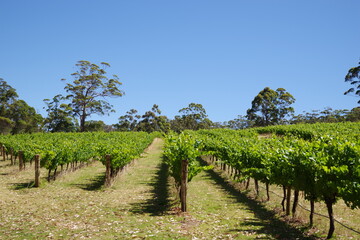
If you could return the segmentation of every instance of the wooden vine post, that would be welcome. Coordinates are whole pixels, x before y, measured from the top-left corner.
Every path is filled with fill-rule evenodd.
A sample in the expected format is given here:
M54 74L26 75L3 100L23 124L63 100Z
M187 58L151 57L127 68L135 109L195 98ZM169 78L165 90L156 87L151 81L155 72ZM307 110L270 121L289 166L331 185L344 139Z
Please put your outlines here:
M23 151L19 151L18 153L19 157L19 171L22 171L24 169L23 156Z
M106 164L105 162L106 168L105 183L105 187L110 187L111 185L111 154L110 156L109 154L105 156Z
M35 155L35 165L34 163L35 167L35 182L34 187L39 187L40 170L40 157L39 155Z
M4 145L2 145L2 149L3 161L7 160L6 159L6 156L5 149Z
M291 186L287 186L286 201L286 215L289 216L290 216L290 212L291 200Z
M14 159L14 152L12 148L10 150L10 155L11 165L14 165L15 164Z
M187 189L188 171L188 160L182 160L181 165L181 180L180 193L181 207L181 211L183 212L187 212Z

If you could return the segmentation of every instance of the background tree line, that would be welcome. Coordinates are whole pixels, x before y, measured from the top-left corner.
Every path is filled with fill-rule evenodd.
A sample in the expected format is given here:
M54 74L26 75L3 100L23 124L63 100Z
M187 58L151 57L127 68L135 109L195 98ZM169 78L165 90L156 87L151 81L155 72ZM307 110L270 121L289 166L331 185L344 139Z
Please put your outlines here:
M180 114L171 119L162 114L158 105L154 104L150 110L141 115L136 109L131 109L118 119L118 123L111 125L106 125L103 121L87 120L92 114L104 115L114 112L113 107L106 98L120 97L126 94L120 88L122 84L116 74L109 77L106 71L110 64L103 62L98 65L83 60L76 63L77 71L70 75L75 79L71 82L67 82L64 88L66 95L59 94L50 99L44 99L45 107L47 114L45 118L39 114L23 100L19 99L16 90L9 85L6 81L0 78L0 134L7 134L28 133L41 131L52 132L97 131L142 131L151 132L155 131L166 132L173 131L180 132L187 129L195 130L213 128L223 128L240 129L252 127L285 124L327 122L360 121L360 107L356 107L350 110L334 110L329 107L322 110L315 110L294 116L294 109L292 105L295 101L294 97L282 87L275 90L266 87L255 96L245 116L240 115L235 119L225 122L213 122L209 119L204 107L198 103L191 103L177 112ZM350 68L345 78L345 82L349 82L352 86L344 94L360 97L360 61L358 66Z
M41 115L36 112L34 108L29 106L24 100L19 99L16 90L9 85L6 81L0 78L0 134L6 134L29 133L39 131L41 123L43 119Z

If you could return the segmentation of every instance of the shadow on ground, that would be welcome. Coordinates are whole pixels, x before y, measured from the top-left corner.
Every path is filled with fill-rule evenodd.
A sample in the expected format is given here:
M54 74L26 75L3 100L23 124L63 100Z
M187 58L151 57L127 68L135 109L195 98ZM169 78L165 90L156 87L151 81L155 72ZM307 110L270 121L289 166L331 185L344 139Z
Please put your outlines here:
M72 184L72 186L75 186L81 189L88 191L94 191L99 190L104 186L105 178L105 172L100 174L99 174L93 178L87 179L85 180L87 181L86 183L76 184Z
M170 207L169 194L168 187L169 189L168 178L168 166L164 163L160 163L157 167L156 175L152 179L150 183L146 183L152 187L151 195L153 195L145 202L136 203L132 204L131 212L137 214L148 213L152 216L157 216L164 215L168 211Z
M34 181L28 181L30 182L16 183L10 183L10 184L12 187L12 189L17 190L26 189L28 188L32 188L34 185L35 184Z
M265 235L270 235L277 239L309 239L313 240L318 238L311 236L306 236L302 230L296 228L277 218L275 212L271 211L267 209L259 202L253 199L249 198L246 194L241 192L225 179L218 174L215 170L211 169L206 171L207 176L220 186L221 186L224 191L237 201L246 204L250 210L254 212L256 219L249 219L246 221L239 223L238 228L234 229L229 229L229 231L234 232L238 232L246 234L253 234L260 235L264 233L264 238L258 238L260 239L268 239ZM261 229L251 230L250 232L246 226L259 226Z

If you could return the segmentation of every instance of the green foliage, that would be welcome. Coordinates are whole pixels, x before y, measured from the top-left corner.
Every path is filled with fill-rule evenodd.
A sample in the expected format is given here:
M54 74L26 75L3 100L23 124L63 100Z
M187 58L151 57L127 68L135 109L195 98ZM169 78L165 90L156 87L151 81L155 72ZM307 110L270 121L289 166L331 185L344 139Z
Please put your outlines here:
M171 128L173 131L180 132L186 130L193 130L206 129L210 128L213 124L208 118L206 111L202 105L194 103L189 103L188 107L180 109L179 113L183 114L180 116L175 116L174 120L171 121Z
M42 116L36 113L35 109L31 107L23 100L19 100L15 89L8 85L7 82L0 78L0 106L1 128L0 132L4 134L9 133L9 132L13 134L20 133L26 133L35 132L39 131L42 120Z
M75 162L87 162L93 159L100 159L105 165L105 155L111 154L111 167L115 169L119 169L127 164L135 158L139 157L146 147L152 142L154 138L159 136L159 133L148 134L143 132L127 133L121 133L117 132L109 133L96 132L92 133L39 133L30 135L26 134L7 136L0 137L0 143L4 145L8 151L13 150L16 156L23 150L25 163L32 160L37 153L41 158L41 166L54 171L57 167Z
M222 161L236 169L241 173L240 179L251 177L260 181L280 185L290 186L294 189L304 191L307 198L322 201L334 202L339 198L343 199L350 208L360 208L359 194L360 188L360 123L346 123L275 126L238 131L222 129L202 131L193 136L197 141L201 141L205 149ZM256 132L263 134L273 133L267 138L257 137Z
M158 105L154 104L151 110L146 112L143 116L137 115L137 110L133 109L129 110L125 115L119 117L119 123L115 124L114 126L117 130L122 131L142 131L150 133L155 131L160 132L167 133L170 129L170 125L169 121L167 117L162 115Z
M0 134L6 134L10 133L13 126L13 121L11 121L11 119L5 117L1 117L0 115Z
M179 134L168 134L165 140L164 154L164 158L166 163L169 167L170 175L174 178L178 187L180 185L181 177L181 163L184 159L188 161L188 181L191 181L193 177L203 170L210 167L201 166L198 158L204 153L202 150L203 145L201 141L197 140L188 133L183 133Z
M18 98L18 93L17 95L16 90L9 85L7 84L8 83L1 78L0 79L0 116L3 117L8 115L7 112L9 110L9 106Z
M346 95L352 93L356 95L354 96L360 97L360 63L359 61L359 66L351 68L349 70L346 76L345 77L345 82L349 82L353 87L352 87L345 92L344 95ZM358 102L360 105L360 100Z
M138 120L142 117L139 115L137 115L138 111L134 109L129 109L131 110L127 111L125 115L119 117L119 122L113 126L119 131L133 131L136 129L138 122Z
M85 124L85 130L83 131L90 132L100 132L105 130L106 125L103 121L99 120L100 121L92 120L90 121L86 121Z
M313 110L310 112L305 112L302 114L296 115L291 118L290 121L291 124L308 123L332 123L350 121L354 122L359 121L360 121L360 107L354 108L350 111L346 109L333 110L333 109L328 107L321 111L319 110Z
M17 100L12 104L10 105L9 116L9 117L14 123L13 128L11 132L12 134L25 133L29 133L36 132L40 131L40 127L43 120L42 116L36 112L34 108L29 106L25 101L21 100Z
M156 131L163 132L167 133L170 129L170 125L166 116L159 115L161 114L161 110L160 110L158 105L154 104L151 110L152 111L148 111L141 117L142 119L140 120L135 128L138 131L152 132Z
M249 121L253 121L256 126L266 126L280 124L284 123L285 117L289 115L295 111L290 105L295 102L295 98L283 88L279 88L275 91L266 86L252 101L252 107L247 110L247 117Z
M239 115L238 117L225 123L224 125L229 128L232 129L236 130L240 129L244 129L249 127L254 124L250 121L244 116Z
M71 109L68 104L63 103L64 99L64 97L60 95L56 95L52 100L48 99L44 99L45 104L47 105L47 109L46 110L48 114L44 121L43 126L45 130L45 131L54 132L74 132L76 129L75 119L73 118Z
M122 85L117 76L113 75L110 79L106 76L105 68L111 66L107 63L101 62L102 67L84 60L77 62L76 66L79 68L77 72L70 74L76 79L71 83L67 83L65 89L68 94L65 98L70 101L69 105L72 109L73 114L80 118L80 131L84 131L86 118L94 113L103 115L113 111L112 106L104 99L107 97L120 97L125 93L118 88Z

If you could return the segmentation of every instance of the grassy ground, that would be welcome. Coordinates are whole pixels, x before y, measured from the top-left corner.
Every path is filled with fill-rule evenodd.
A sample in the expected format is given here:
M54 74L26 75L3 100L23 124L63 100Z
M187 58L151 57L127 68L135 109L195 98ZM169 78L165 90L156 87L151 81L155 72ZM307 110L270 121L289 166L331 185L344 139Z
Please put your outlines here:
M16 166L9 166L10 161L0 161L0 239L182 239L314 239L304 235L302 231L278 219L269 208L246 196L212 170L201 173L189 184L188 203L189 212L185 214L180 213L171 181L167 177L167 168L161 161L161 150L163 142L157 139L153 144L143 158L136 160L134 164L121 174L112 187L108 189L103 189L105 167L100 162L94 162L89 166L63 176L54 182L48 184L43 178L41 188L31 188L34 174L32 169L28 167L25 171L19 172ZM46 175L43 168L41 174Z

